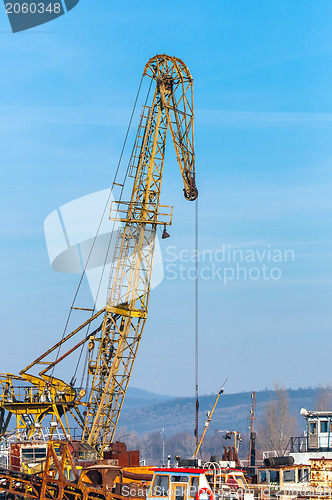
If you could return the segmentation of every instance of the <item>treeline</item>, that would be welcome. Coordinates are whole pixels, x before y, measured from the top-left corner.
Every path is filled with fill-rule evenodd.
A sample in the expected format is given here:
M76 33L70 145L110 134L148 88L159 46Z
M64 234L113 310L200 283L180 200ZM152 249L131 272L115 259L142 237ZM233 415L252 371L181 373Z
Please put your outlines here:
M170 436L164 435L162 431L158 432L149 433L139 436L135 431L128 431L124 428L120 428L117 433L116 439L120 440L126 443L128 449L135 449L140 450L140 457L145 460L146 465L154 465L159 466L167 463L167 458L169 454L173 465L175 461L175 456L179 456L182 458L191 458L195 452L196 442L194 435L186 431L180 432ZM234 443L224 439L225 432L218 432L218 430L209 430L206 435L199 454L199 457L205 462L210 460L211 456L217 456L221 461L224 449L223 446L232 446ZM239 453L241 458L247 458L248 452L248 437L244 436L240 445Z

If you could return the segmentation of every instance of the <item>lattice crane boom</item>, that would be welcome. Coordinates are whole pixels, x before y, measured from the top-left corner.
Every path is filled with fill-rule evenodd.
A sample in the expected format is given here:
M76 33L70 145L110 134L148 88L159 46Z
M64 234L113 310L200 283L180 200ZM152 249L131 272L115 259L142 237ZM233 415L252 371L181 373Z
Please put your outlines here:
M167 220L165 216L167 207L160 206L160 195L165 153L167 130L170 130L184 184L184 195L189 200L196 200L193 115L193 98L192 77L183 62L178 59L164 55L153 57L146 65L143 73L155 81L155 89L151 107L144 107L132 157L131 171L134 178L134 183L130 203L117 203L117 219L125 224L117 236L115 260L117 262L112 271L101 340L97 360L89 365L94 374L83 438L90 444L96 446L99 442L103 448L114 435L147 315L149 299L156 230L158 224L166 225L171 223L171 209Z

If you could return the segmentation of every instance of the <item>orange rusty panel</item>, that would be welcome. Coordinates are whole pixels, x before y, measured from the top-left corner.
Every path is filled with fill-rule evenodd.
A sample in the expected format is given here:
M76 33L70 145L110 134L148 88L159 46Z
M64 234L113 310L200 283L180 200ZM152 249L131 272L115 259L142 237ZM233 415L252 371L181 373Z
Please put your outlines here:
M21 449L20 444L15 443L11 443L10 446L10 469L14 471L20 471L21 469Z
M324 487L332 488L332 459L321 458L321 459L310 459L311 465L311 484L314 488L317 487L326 488Z
M129 451L129 460L130 464L128 464L132 467L136 467L140 465L140 454L138 450L133 450Z
M129 467L130 465L130 455L128 451L124 451L120 453L119 452L118 458L119 462L119 466L122 467Z
M113 443L110 443L109 448L110 451L113 452L117 453L127 451L127 448L125 443L123 442L117 441Z
M140 465L140 457L139 450L134 450L126 451L124 443L112 443L108 452L104 452L104 459L113 460L118 460L118 465L121 467L136 467Z
M133 450L129 451L124 451L118 454L119 466L121 467L134 467L139 466L140 459L139 456L139 451L137 450Z

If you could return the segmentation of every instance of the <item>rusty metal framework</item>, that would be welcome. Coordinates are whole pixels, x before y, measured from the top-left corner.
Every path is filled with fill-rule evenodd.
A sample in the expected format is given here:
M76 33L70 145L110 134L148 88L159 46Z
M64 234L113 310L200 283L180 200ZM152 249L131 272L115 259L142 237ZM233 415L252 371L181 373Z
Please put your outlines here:
M0 490L6 493L6 498L11 499L19 498L38 499L52 499L54 498L68 500L114 500L115 496L112 490L114 481L118 475L120 468L116 466L109 465L91 466L78 470L77 465L72 455L70 447L70 443L57 443L51 440L47 446L47 454L45 462L43 465L42 475L36 474L28 474L4 469L0 469ZM56 446L61 446L63 450L57 452ZM69 479L69 469L73 477Z
M105 310L103 308L82 324L53 346L22 370L18 376L11 374L0 374L0 435L4 435L7 431L11 415L14 414L16 418L17 437L19 438L21 430L25 439L29 439L36 435L40 435L44 418L51 416L49 431L50 438L55 434L57 423L66 438L71 436L67 415L69 413L80 427L84 427L84 418L80 411L79 406L84 403L82 399L86 395L84 390L78 391L69 384L49 374L50 370L60 363L73 352L87 342L102 329L98 327L62 356L53 361L47 361L48 356L54 353L64 344L99 317ZM38 376L33 375L28 371L39 366L43 367Z
M27 428L31 435L46 415L52 415L52 421L58 422L66 435L70 435L67 413L71 414L82 429L82 441L92 445L101 453L113 439L144 327L147 317L157 225L169 225L172 221L172 208L160 204L161 185L163 172L167 131L171 134L184 185L184 195L187 200L194 201L197 197L195 177L193 93L193 82L190 72L181 60L163 54L151 58L145 67L143 75L152 80L155 85L151 104L143 107L129 167L129 175L134 179L130 201L124 202L119 200L112 208L110 218L122 222L122 227L118 233L109 284L106 307L64 338L23 370L17 378L32 383L31 396L22 401L22 395L14 393L13 382L15 376L3 373L2 389L0 393L0 408L15 414L17 418L17 427ZM53 369L61 361L86 342L88 350L88 372L92 379L88 395L82 389L79 394L71 385L53 377ZM45 359L71 338L97 319L102 313L103 317L101 324L61 357L50 362ZM46 365L38 376L30 375L29 370L38 365ZM5 392L9 383L12 394L9 402ZM5 416L0 414L3 432L6 426ZM84 416L79 409L79 405L85 406Z

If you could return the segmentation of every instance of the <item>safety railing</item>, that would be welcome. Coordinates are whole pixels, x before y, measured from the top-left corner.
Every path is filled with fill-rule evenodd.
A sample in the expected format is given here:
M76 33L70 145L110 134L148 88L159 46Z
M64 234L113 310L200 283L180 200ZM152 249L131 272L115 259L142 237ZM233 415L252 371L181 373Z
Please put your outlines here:
M173 208L172 206L160 205L158 207L158 212L151 204L151 208L148 206L143 207L142 202L135 202L131 204L131 202L114 201L111 205L110 216L110 220L116 220L122 222L141 222L170 225L172 221L172 214ZM143 213L144 215L144 221L143 218Z
M68 401L69 396L69 390L57 391L56 393L52 392L44 386L16 386L14 387L9 385L0 387L0 402L4 404L9 403L25 403L29 404L34 403L64 403Z

